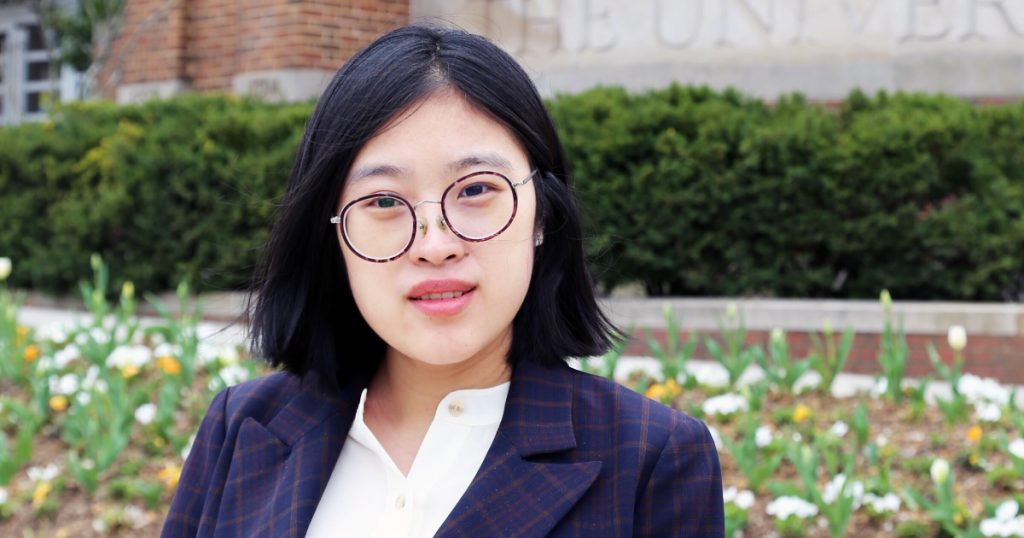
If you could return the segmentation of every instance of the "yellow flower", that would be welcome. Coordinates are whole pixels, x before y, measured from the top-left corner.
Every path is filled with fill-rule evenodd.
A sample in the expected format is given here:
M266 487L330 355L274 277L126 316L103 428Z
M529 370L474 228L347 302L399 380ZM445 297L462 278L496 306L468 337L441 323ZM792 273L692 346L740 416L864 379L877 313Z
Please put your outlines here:
M40 508L45 501L47 496L52 490L52 485L47 481L42 481L37 484L32 497L33 498L32 505L34 509Z
M164 482L168 487L173 488L177 486L182 470L180 466L170 466L158 472L157 478Z
M164 372L164 373L172 375L179 373L181 370L181 363L171 356L167 355L159 358L156 362L156 367Z
M138 374L140 370L137 366L133 365L128 365L122 369L122 374L124 378L128 379Z
M122 296L129 300L133 298L134 294L134 284L130 281L125 281L122 287Z
M51 409L58 412L63 411L68 408L69 403L67 398L63 395L56 395L50 398L49 403Z
M681 394L682 390L681 386L677 382L675 379L669 379L665 384L665 386L670 392L673 397Z
M39 357L40 353L38 346L34 344L31 344L25 348L24 353L24 357L25 361L31 362Z
M977 454L973 454L969 456L969 461L970 465L975 466L977 465L979 460L979 456Z
M971 442L977 442L981 439L983 432L982 428L978 425L974 425L968 430L967 435L967 439Z
M963 517L961 513L957 512L955 512L953 516L953 519L954 523L958 526L962 525L963 521Z
M162 448L165 444L165 443L164 439L160 437L157 437L153 439L153 444L158 448Z
M806 405L801 404L798 405L793 414L793 419L794 423L800 423L812 417L813 415L812 411Z
M17 330L16 345L22 345L29 332L28 326L17 325Z
M662 401L666 397L670 395L669 390L665 385L656 383L651 385L646 392L646 396L651 399L658 401Z

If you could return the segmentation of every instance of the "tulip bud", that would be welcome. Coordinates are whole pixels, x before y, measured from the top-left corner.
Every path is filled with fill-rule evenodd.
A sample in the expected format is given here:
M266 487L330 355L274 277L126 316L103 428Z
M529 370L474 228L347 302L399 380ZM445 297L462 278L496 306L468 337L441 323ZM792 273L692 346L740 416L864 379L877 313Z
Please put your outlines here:
M880 299L882 304L885 310L890 310L892 305L892 299L890 294L888 290L884 290L881 292Z
M5 281L9 276L12 270L12 263L10 258L6 257L2 257L0 260L0 281Z
M965 328L959 325L950 326L948 333L948 340L950 347L956 351L960 351L965 348L967 340L967 334Z
M833 332L833 328L831 322L828 318L825 318L823 322L823 331L826 336L831 336Z
M773 344L778 345L784 345L786 336L783 329L777 327L771 330L770 339Z
M726 315L729 320L734 320L737 316L737 306L735 302L728 302L726 308Z
M937 458L933 462L930 469L930 473L934 483L940 486L944 485L948 479L950 468L949 463L945 460L941 458Z
M90 262L91 266L94 271L98 271L102 262L101 256L97 253L93 253L90 258Z
M130 281L125 281L122 288L122 296L129 300L133 298L134 292L134 284Z
M671 317L673 312L670 303L666 301L667 302L663 302L662 308L664 317L667 318Z

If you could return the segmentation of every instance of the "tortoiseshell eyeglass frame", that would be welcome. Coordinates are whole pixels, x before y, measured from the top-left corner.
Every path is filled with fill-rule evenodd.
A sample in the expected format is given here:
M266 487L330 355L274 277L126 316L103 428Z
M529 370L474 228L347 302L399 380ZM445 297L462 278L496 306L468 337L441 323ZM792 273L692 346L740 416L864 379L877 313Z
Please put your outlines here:
M518 204L517 188L525 184L538 173L540 169L534 169L526 178L519 182L515 183L502 173L493 171L480 171L471 173L456 180L447 187L442 194L441 200L424 200L414 205L399 194L382 192L360 197L347 203L337 216L331 216L329 222L339 227L343 240L350 251L363 260L375 263L383 263L395 260L405 254L411 247L415 239L417 227L417 219L415 209L423 203L436 203L441 205L442 216L445 226L461 239L472 242L482 242L496 237L508 228L517 214ZM496 175L505 180L512 187L513 209L508 221L499 230L492 234L481 238L475 238L463 235L450 224L444 202L449 191L461 183L474 177L485 174ZM354 204L376 198L393 198L398 200L410 211L412 226L409 240L405 247L397 254L388 258L375 258L367 256L356 249L349 239L346 227L341 225L345 222L345 215Z

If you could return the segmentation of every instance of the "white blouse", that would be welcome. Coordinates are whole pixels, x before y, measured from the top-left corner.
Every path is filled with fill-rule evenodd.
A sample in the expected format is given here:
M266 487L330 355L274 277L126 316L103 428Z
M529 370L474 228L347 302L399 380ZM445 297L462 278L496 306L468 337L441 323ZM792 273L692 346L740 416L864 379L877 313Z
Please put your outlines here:
M502 417L510 381L491 388L457 390L450 393L440 402L407 476L403 475L365 423L363 417L366 394L363 390L353 423L334 469L305 536L316 538L343 536L373 538L429 538L435 534L475 477L495 436Z

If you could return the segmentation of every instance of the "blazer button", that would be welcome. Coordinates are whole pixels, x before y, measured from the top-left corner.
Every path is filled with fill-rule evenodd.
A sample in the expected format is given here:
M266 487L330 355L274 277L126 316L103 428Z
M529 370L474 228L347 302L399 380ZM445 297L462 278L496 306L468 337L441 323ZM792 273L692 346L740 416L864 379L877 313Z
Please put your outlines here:
M465 408L462 402L458 401L452 401L448 407L449 413L453 416L457 417L461 415Z
M404 494L400 494L396 499L396 504L395 502L396 509L402 509L405 505L405 498Z

